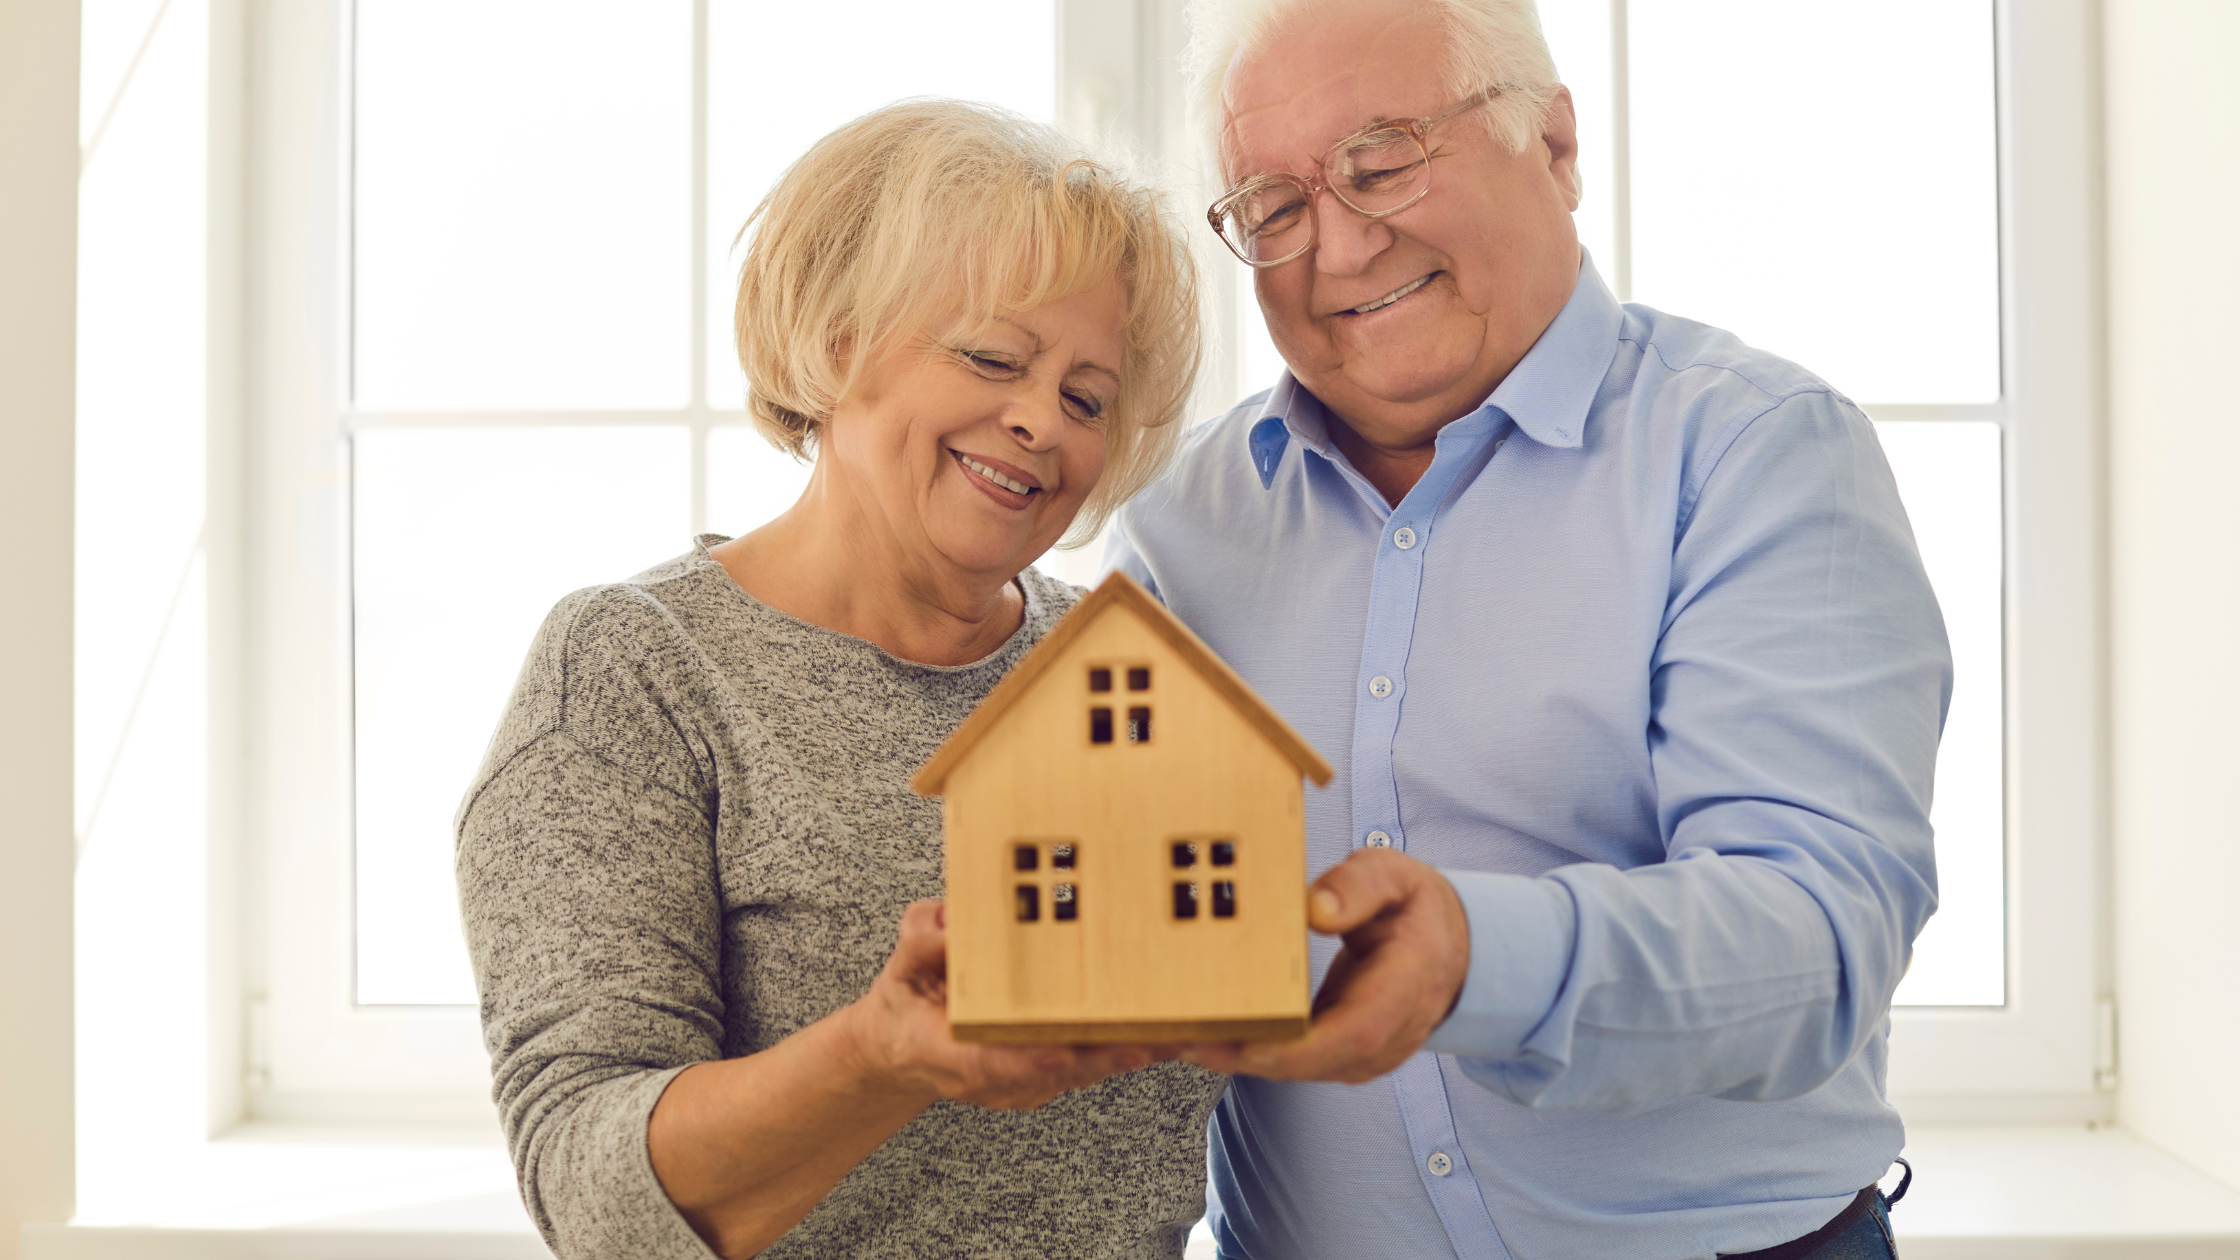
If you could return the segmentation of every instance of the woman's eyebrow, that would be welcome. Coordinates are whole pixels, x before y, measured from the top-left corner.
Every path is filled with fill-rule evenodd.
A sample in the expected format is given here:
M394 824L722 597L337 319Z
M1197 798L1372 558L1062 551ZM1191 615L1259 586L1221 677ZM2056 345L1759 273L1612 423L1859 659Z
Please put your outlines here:
M1003 324L1012 328L1028 338L1033 343L1035 356L1041 355L1047 347L1040 336L1032 330L1003 315L990 316L990 322Z
M1108 377L1116 388L1120 385L1122 379L1118 371L1098 362L1084 359L1074 362L1071 370L1076 373L1085 371L1092 372Z
M1069 372L1091 371L1110 378L1115 388L1122 382L1122 376L1116 369L1093 360L1081 359L1071 365ZM1032 330L1002 315L992 316L992 322L1000 322L1017 330L1029 338L1034 344L1034 354L1037 358L1046 351L1047 345L1039 335Z

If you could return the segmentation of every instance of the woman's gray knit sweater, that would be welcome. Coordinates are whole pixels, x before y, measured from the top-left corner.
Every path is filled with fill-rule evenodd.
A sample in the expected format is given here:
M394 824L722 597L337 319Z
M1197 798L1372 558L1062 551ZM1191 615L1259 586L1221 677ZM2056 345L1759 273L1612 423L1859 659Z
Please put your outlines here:
M658 1187L646 1150L647 1119L663 1088L686 1065L760 1051L863 995L891 952L904 906L942 893L941 811L909 790L907 778L1078 596L1072 588L1028 569L1023 626L988 659L948 669L901 662L867 642L795 620L745 595L708 551L709 535L688 554L625 582L571 594L546 619L458 822L457 872L497 1099L529 1212L560 1257L696 1258L710 1254ZM942 1101L921 1114L849 1174L802 1223L761 1254L770 1257L1175 1257L1204 1204L1205 1130L1224 1078L1179 1064L1160 1064L1066 1095L1032 1112L1001 1112Z

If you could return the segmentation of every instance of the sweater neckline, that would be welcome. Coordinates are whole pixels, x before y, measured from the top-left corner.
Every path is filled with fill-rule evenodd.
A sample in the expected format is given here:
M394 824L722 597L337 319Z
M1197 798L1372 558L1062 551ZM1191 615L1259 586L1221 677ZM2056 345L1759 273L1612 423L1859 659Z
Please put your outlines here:
M731 536L714 533L695 535L691 558L694 569L708 573L752 613L816 635L849 644L899 670L946 675L963 675L995 666L1006 668L1047 629L1048 602L1026 578L1031 566L1011 579L1023 598L1022 620L1016 630L990 653L974 661L953 665L939 665L900 658L872 641L797 617L762 601L740 586L723 564L712 555L711 547L731 540Z

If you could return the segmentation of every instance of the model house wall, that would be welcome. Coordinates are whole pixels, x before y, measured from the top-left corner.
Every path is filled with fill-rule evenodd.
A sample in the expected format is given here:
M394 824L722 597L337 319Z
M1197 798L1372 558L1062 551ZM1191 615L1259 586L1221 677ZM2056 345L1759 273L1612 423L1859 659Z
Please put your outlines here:
M1127 578L1115 575L1052 633L926 767L918 786L944 794L951 1021L957 1037L970 1040L1098 1040L1277 1037L1303 1033L1308 1013L1302 773L1326 781L1329 769L1201 644Z

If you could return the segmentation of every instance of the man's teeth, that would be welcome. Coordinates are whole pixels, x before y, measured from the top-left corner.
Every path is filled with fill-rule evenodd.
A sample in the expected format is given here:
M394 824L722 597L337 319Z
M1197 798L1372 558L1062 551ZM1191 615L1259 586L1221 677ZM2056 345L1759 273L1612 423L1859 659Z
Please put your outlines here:
M995 484L1019 494L1030 494L1034 488L1026 484L1016 481L959 452L958 457L961 463L972 471Z
M1366 314L1389 305L1412 293L1427 283L1431 276L1427 274L1386 296L1375 301L1352 309L1351 313Z

